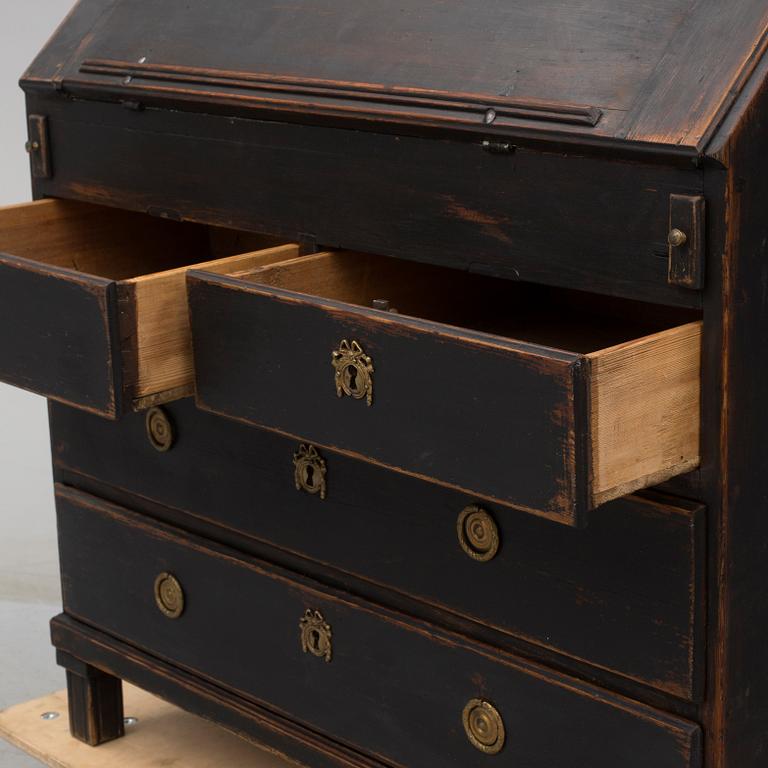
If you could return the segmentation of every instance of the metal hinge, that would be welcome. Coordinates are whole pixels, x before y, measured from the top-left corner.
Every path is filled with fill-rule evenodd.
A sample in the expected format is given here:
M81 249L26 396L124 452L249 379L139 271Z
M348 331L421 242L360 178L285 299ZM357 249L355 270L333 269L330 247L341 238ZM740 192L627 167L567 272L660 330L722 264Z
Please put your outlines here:
M677 195L670 196L669 228L667 241L668 245L668 283L693 290L702 290L704 283L705 253L706 249L705 210L705 201L703 196Z
M506 142L484 140L481 145L483 150L492 154L511 154L515 152L516 148L513 144Z
M52 177L52 168L50 150L50 144L48 132L48 118L40 115L28 115L28 140L25 147L30 156L32 178L47 179Z

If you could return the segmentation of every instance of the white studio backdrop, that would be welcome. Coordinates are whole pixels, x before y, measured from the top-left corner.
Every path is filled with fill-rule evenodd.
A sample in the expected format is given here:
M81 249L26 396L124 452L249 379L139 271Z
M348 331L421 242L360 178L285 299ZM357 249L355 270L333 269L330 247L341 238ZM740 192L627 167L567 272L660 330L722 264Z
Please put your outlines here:
M0 384L0 601L48 603L54 605L60 601L46 401L40 397ZM28 160L24 147L26 132L24 96L18 85L20 76L72 5L74 0L28 0L23 3L0 0L0 190L0 206L29 200L31 196ZM0 659L0 670L8 661Z
M48 635L47 623L60 609L57 546L46 400L41 397L0 384L0 709L46 694L64 686L64 675L56 666ZM19 77L72 6L75 0L0 0L0 200L0 206L31 200L28 159L24 149L26 126L24 96L18 85ZM41 764L0 741L0 767L5 768L33 768Z
M57 545L46 401L41 397L0 384L0 709L47 694L64 686L64 674L56 665L47 625L51 617L60 611ZM0 201L1 206L31 200L28 159L25 151L26 123L24 96L18 85L19 77L73 5L75 0L0 0ZM5 768L36 768L41 764L0 741L0 767Z

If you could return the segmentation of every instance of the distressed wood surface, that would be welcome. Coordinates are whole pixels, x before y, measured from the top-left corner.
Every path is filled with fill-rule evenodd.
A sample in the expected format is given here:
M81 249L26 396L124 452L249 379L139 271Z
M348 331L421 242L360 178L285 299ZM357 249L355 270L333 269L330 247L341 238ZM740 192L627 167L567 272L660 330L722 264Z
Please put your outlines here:
M65 200L46 200L0 208L0 268L5 276L0 287L3 325L0 335L0 379L114 419L134 402L150 397L160 401L191 395L193 388L185 273L192 263L214 272L237 271L298 254L297 246L264 252L237 252L275 244L275 238L176 222L123 210Z
M231 278L190 271L190 309L195 360L196 400L201 407L409 474L569 524L583 523L585 511L607 500L693 469L698 463L699 324L648 336L664 326L664 314L645 322L631 317L633 307L603 307L593 298L564 293L551 295L501 280L462 276L454 271L350 253L317 254ZM330 354L344 342L357 342L374 363L372 403L336 395ZM401 315L366 309L376 297L388 299ZM517 438L526 441L527 450L511 460L504 447ZM623 412L632 402L632 428L624 429ZM600 345L626 345L600 354Z
M547 152L521 148L509 155L490 155L477 143L367 134L363 132L151 110L133 112L116 105L64 101L47 91L30 97L29 107L49 115L53 143L74 151L57 153L55 178L35 181L35 195L82 199L140 211L155 210L186 219L276 234L293 243L308 237L316 243L434 263L469 271L692 307L701 305L698 292L668 284L667 245L670 194L701 194L701 173L696 168L630 162L625 158L588 157L554 148ZM316 180L341 179L330 194L319 193Z
M54 80L76 95L148 102L199 110L284 115L306 121L333 120L378 129L388 124L407 129L441 128L487 135L574 134L580 140L621 139L697 152L746 79L762 46L768 15L759 0L735 0L725 8L719 0L644 0L593 0L572 10L553 0L508 5L474 0L448 4L419 0L393 14L386 7L356 5L352 0L302 0L289 6L269 1L255 8L239 2L211 29L207 3L176 0L103 0L99 7L90 2L50 43L51 51L66 53L64 61L44 52L23 79L27 89L40 88ZM80 45L72 44L73 29L84 38Z
M709 676L711 688L704 720L713 737L707 752L707 765L716 768L762 768L768 748L768 665L763 640L768 629L768 604L765 599L767 525L763 511L768 492L768 463L764 435L768 420L768 410L764 395L768 382L766 354L768 347L768 297L763 289L768 277L766 255L768 229L763 211L768 200L768 158L764 150L768 135L765 112L768 102L768 61L762 60L753 86L742 97L710 148L722 166L709 172L711 187L724 189L725 207L716 224L719 231L715 281L721 298L711 295L711 312L718 325L713 340L711 378L720 385L721 399L712 404L720 409L706 414L706 430L711 435L713 472L705 475L698 491L701 496L718 497L717 515L718 531L712 546L712 559L717 565L712 593Z
M592 486L593 503L597 505L696 468L700 461L701 322L697 322L590 354L590 387Z
M186 273L190 267L180 267L170 271L144 275L125 281L120 290L125 292L126 300L135 302L136 322L135 354L136 380L132 393L135 400L172 391L184 391L188 395L194 391L193 366L187 300ZM285 245L250 253L234 255L213 261L194 265L195 268L218 274L229 274L297 256L299 246Z
M205 542L75 491L57 487L65 612L324 734L392 764L464 766L478 757L461 727L461 710L475 696L492 700L505 719L508 735L503 759L536 768L562 763L567 754L572 762L602 768L646 766L649 759L659 768L694 768L700 761L700 732L697 726L523 661L380 608ZM307 609L320 612L333 629L333 653L330 662L302 652L299 621ZM152 584L161 571L171 571L184 587L185 609L178 621L167 619L155 606ZM105 590L86 589L99 581ZM242 611L243 604L259 607L252 611ZM435 679L447 682L447 687L433 685ZM553 727L560 738L551 740Z
M230 768L292 768L296 765L209 722L186 712L134 686L124 684L125 713L139 722L129 727L129 739L104 744L98 749L91 748L70 737L66 714L69 701L65 690L11 707L0 713L0 736L51 768L129 768L164 768L176 764L189 768L214 768L221 765ZM45 712L57 712L61 716L54 720L41 722L40 715Z
M497 558L485 564L470 559L459 546L455 525L460 511L477 499L338 455L327 454L328 492L326 500L295 491L292 458L297 443L278 435L207 414L188 400L166 407L179 435L172 451L159 455L148 443L143 416L133 415L116 424L55 404L49 411L57 479L74 485L126 503L233 546L335 581L356 593L397 604L407 595L417 602L407 608L476 635L491 626L501 633L488 642L514 649L516 640L530 643L528 655L544 648L557 653L557 663L569 667L576 659L683 699L699 699L703 684L704 514L700 507L666 499L628 498L591 512L585 529L572 529L497 505L484 505L496 521L502 544ZM146 505L152 500L181 516ZM372 582L388 591L377 595ZM290 552L305 559L291 563Z

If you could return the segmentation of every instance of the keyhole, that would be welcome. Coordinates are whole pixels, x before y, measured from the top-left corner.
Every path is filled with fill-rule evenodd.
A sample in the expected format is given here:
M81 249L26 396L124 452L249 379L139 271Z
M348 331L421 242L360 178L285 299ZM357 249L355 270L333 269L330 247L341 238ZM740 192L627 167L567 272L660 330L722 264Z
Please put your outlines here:
M358 376L358 370L353 366L347 367L348 388L353 392L358 392L358 384L357 380Z
M305 469L305 485L309 488L314 488L314 479L315 469L312 465L307 465Z
M310 634L310 647L316 652L320 650L321 640L320 634L318 630L313 630Z

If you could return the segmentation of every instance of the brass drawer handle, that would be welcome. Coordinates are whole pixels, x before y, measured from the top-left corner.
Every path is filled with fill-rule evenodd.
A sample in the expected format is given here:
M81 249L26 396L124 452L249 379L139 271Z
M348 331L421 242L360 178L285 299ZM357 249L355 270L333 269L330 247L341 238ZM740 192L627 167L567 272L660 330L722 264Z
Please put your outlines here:
M315 446L307 444L301 444L293 456L295 485L296 489L314 495L318 493L321 499L326 499L326 479L327 469L325 460L321 457Z
M300 622L302 652L324 659L326 663L330 663L332 659L332 628L325 620L322 614L318 610L307 609Z
M477 505L469 505L461 512L457 520L457 532L460 544L465 553L475 560L485 562L492 560L498 552L500 544L500 538L497 524L489 512Z
M158 575L155 581L154 587L155 601L158 608L165 616L171 619L177 619L182 615L185 605L185 599L183 590L181 584L172 574L165 572Z
M359 343L354 340L350 342L346 339L340 342L339 348L332 353L332 362L335 372L335 383L337 396L341 397L345 395L359 400L366 399L368 406L372 406L373 396L373 374L374 370L372 358L366 354Z
M168 414L163 408L157 407L153 407L147 412L146 419L146 428L147 436L152 447L159 452L166 452L171 449L175 441L175 431L174 426Z
M465 732L471 744L480 751L486 754L498 754L504 747L506 736L504 724L501 716L497 709L489 702L481 699L472 699L465 706L462 717Z

